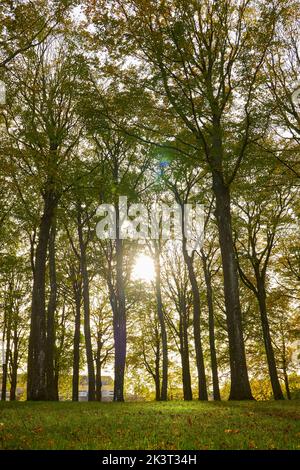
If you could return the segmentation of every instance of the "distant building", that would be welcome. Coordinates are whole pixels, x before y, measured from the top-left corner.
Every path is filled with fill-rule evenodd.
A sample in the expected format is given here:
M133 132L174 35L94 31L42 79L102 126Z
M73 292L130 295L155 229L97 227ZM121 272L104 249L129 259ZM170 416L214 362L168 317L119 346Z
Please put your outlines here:
M109 376L102 376L101 379L102 384L101 391L101 397L102 401L113 401L114 388L114 384L113 379ZM79 380L79 401L88 401L88 376L84 375L80 375ZM26 397L26 379L24 378L24 374L18 374L18 385L16 389L16 400L24 400ZM70 400L70 390L67 395L60 395L60 401ZM7 402L10 398L9 383L6 395ZM0 386L2 383L2 377L0 373Z
M101 397L102 401L113 401L114 389L113 379L109 376L102 376L101 379L102 384L101 389ZM79 387L79 401L88 401L88 376L80 376Z

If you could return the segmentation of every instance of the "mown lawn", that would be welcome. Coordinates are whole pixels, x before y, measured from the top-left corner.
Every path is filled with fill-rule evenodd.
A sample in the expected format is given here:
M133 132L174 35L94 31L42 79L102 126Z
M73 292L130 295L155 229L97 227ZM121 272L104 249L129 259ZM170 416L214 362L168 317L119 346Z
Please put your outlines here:
M300 449L300 401L287 402L241 402L203 403L195 401L191 403L183 402L153 403L72 403L66 402L54 403L44 402L28 403L24 402L10 403L0 403L0 449L145 449L172 449L176 450L213 449Z

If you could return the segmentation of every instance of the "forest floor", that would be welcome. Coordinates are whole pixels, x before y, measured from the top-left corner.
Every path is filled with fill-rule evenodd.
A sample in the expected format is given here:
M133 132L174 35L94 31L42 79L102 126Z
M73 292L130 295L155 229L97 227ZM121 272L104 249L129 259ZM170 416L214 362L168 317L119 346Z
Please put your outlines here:
M176 401L164 403L151 402L141 403L125 403L17 402L0 402L0 449L132 449L136 450L165 449L183 450L206 449L300 449L300 401L284 402L223 402L219 403L183 402Z

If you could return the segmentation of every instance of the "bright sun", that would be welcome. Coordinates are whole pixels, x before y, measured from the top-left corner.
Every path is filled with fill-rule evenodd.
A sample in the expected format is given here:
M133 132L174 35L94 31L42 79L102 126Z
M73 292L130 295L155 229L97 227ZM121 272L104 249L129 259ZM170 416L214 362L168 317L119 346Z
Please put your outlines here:
M140 254L136 259L135 263L133 268L132 275L133 280L140 280L148 282L153 281L155 277L155 271L154 264L152 258L144 254Z

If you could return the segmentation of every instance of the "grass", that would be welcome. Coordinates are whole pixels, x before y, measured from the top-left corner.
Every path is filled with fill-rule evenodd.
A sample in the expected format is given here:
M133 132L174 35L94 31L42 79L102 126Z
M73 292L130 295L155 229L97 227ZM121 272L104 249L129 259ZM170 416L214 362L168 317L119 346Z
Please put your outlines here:
M300 401L284 402L224 402L220 403L182 402L177 401L164 403L113 403L27 402L0 402L0 449L100 449L104 450L131 449L137 450L164 449L170 450L219 449L300 449Z

